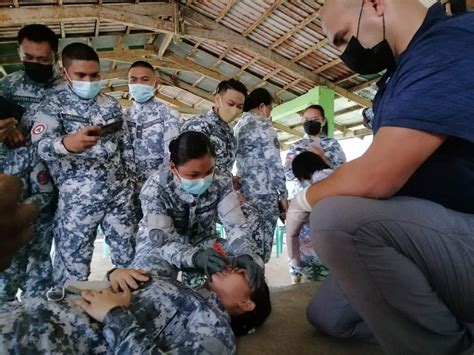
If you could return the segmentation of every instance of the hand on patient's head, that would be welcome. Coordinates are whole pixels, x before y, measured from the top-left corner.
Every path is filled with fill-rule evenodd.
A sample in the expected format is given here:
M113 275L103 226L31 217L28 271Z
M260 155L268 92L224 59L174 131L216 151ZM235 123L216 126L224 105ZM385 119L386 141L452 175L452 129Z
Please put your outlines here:
M225 269L226 265L229 265L229 260L224 256L219 253L219 252L212 248L208 248L197 252L194 254L192 259L194 267L198 269L202 272L210 279L212 275Z
M263 284L264 280L264 273L262 268L248 255L242 255L231 258L232 267L236 267L245 269L248 274L248 278L249 286L253 288L254 287L259 287Z
M36 206L29 204L23 204L19 203L22 192L22 184L20 179L16 177L3 174L0 174L0 246L0 271L5 270L9 265L14 254L33 237L32 224L38 213Z
M114 292L110 289L106 289L99 291L86 290L81 292L82 299L74 301L78 305L88 314L97 321L103 322L105 317L110 310L116 307L128 307L131 300L131 294L128 288L124 288L123 292L117 293Z

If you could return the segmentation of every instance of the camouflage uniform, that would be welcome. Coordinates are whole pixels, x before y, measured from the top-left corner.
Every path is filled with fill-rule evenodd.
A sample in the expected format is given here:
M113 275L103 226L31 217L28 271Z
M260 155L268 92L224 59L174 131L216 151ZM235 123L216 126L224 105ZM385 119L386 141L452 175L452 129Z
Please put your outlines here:
M70 298L59 302L48 301L38 298L27 300L21 304L10 303L0 307L0 347L4 352L18 354L38 354L42 353L67 354L232 354L236 352L235 338L229 324L230 318L215 294L208 291L202 294L185 287L177 281L161 277L154 277L138 290L133 292L129 308L116 307L107 314L102 325L92 319L79 307L75 305Z
M93 147L77 154L68 152L62 142L64 136L78 131L86 126L98 124L108 124L122 119L121 109L117 101L111 97L101 94L90 100L83 99L73 93L65 83L56 89L49 99L38 111L32 133L33 142L37 142L39 155L47 164L59 191L58 208L55 217L57 228L55 235L56 254L54 264L54 277L57 284L61 285L68 279L85 280L89 276L91 259L98 225L100 225L111 248L112 261L116 266L125 267L132 261L134 252L133 239L134 226L133 219L133 187L127 176L123 156L125 137L125 131L115 133L104 137Z
M34 117L40 105L48 95L48 91L59 83L59 78L53 78L48 84L42 84L32 81L22 70L8 75L0 81L0 90L3 96L14 101L26 110L17 127L26 139L27 146L10 149L3 145L4 156L0 167L2 172L19 177L22 181L23 187L22 199L27 203L35 204L39 211L39 215L34 224L34 239L16 255L9 269L0 274L0 302L14 299L18 288L23 289L22 297L29 297L41 295L52 285L52 265L50 255L53 236L53 218L56 205L56 194L46 166L38 160L35 146L31 144L31 137L30 132L33 125Z
M124 116L130 136L130 147L135 171L132 172L136 180L136 185L134 193L134 202L138 221L142 216L139 195L140 191L148 177L154 172L168 167L169 155L169 144L172 139L179 135L182 120L178 112L168 107L154 98L142 103L134 102L133 106L124 110Z
M212 109L204 114L190 119L184 123L181 129L182 132L191 131L198 131L207 135L213 143L216 155L215 162L217 169L223 173L231 175L232 168L235 160L236 142L234 137L232 128L226 123L219 119Z
M172 173L163 174L155 173L147 181L141 192L142 209L145 214L140 222L137 237L137 244L136 259L140 260L143 265L154 265L164 260L178 269L194 269L192 258L196 252L212 246L214 242L220 242L230 255L239 255L248 254L263 267L263 263L257 253L257 247L249 231L247 223L229 178L226 174L222 175L216 172L212 183L207 191L198 197L182 190ZM220 239L216 232L216 223L218 218L225 228L227 239ZM134 262L134 266L141 267Z
M169 159L169 144L171 140L179 135L182 121L178 112L171 109L154 98L143 103L134 102L133 106L124 110L124 117L131 135L136 173L140 187L144 184L147 179L154 171L158 170L163 166L167 167Z
M234 129L235 137L237 141L237 151L236 155L237 169L237 174L240 178L240 189L247 202L258 212L260 219L265 226L264 248L265 252L265 263L270 259L272 248L274 232L279 214L278 205L278 200L287 198L286 182L280 155L280 147L277 135L269 119L257 116L247 111L239 120Z
M309 280L315 280L324 279L328 274L327 270L312 247L310 235L309 224L305 224L302 228L299 235L301 263L300 267L296 267L290 263L290 274L294 280L299 280L303 277ZM292 144L289 150L286 157L284 165L286 180L295 182L296 188L290 193L291 197L303 189L302 185L296 179L292 171L292 162L295 157L302 152L307 150L314 141L311 137L306 137ZM332 169L336 169L346 162L346 156L337 140L321 134L321 139L319 143L329 160L329 164Z

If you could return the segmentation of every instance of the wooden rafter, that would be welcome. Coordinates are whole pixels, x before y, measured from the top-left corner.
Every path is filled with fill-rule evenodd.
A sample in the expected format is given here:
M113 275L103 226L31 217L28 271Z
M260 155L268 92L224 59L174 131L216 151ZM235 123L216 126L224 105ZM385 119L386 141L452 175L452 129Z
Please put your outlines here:
M192 85L194 87L195 87L201 83L206 77L203 75L195 81Z
M274 49L285 41L310 23L320 15L320 10L317 10L312 14L307 17L292 29L286 33L277 40L270 45L268 49Z
M235 74L235 77L240 77L245 71L248 68L252 65L256 63L256 62L261 58L257 55L244 65L242 66L237 74Z
M237 0L228 0L227 3L227 4L221 11L218 15L216 19L215 20L216 23L220 22L225 15L229 12L231 8L235 5L236 1Z
M273 127L279 130L290 134L294 136L302 138L304 137L304 133L301 132L297 130L289 128L289 127L277 122L272 122Z
M296 78L296 79L287 84L281 89L276 92L275 92L274 96L278 96L284 92L285 91L299 83L302 79L303 78Z
M65 27L65 25L63 21L61 21L60 24L60 34L61 38L66 38Z
M314 72L318 74L323 72L341 63L343 61L339 58L337 58L316 69Z
M359 74L358 73L354 73L348 76L338 80L338 81L335 82L335 84L340 84L344 82L352 79L359 76Z
M345 97L365 107L369 107L372 102L343 88L303 67L261 45L254 42L231 30L226 27L216 23L205 16L185 7L183 9L184 17L198 22L208 28L191 27L185 27L183 35L183 38L200 38L211 42L226 43L250 52L257 54L278 66L283 68L294 75L311 81L316 85L326 86L334 91L340 96Z
M333 114L336 116L338 116L353 112L358 110L362 108L358 105L354 105L356 106L351 106L344 109L338 111Z
M305 50L301 53L293 58L292 61L293 62L297 62L304 58L311 53L323 47L329 43L329 41L327 38L320 41L314 45Z
M12 9L0 8L0 22L4 25L28 23L47 23L63 21L73 21L99 18L103 21L113 22L141 29L149 30L154 32L175 33L175 27L173 21L161 20L166 15L172 17L174 13L174 4L162 3L153 3L153 4L126 5L122 6L116 5L88 6L59 6L35 7L33 11L27 7ZM324 85L335 90L338 95L345 97L364 106L370 106L370 101L364 98L336 85L330 81L270 50L221 25L201 14L184 6L182 12L184 18L196 21L207 28L185 25L182 35L183 38L192 38L212 42L225 43L259 55L279 67L284 68L293 75L307 79L317 85ZM162 17L150 16L150 13L157 14Z
M377 83L380 79L380 77L378 77L360 84L354 86L349 89L354 92L355 92L369 87Z
M224 58L233 48L233 46L228 46L224 51L224 52L220 54L217 60L212 66L211 68L213 69L217 67L221 63Z
M95 26L94 35L96 37L98 37L100 33L100 19L97 19L96 22Z
M166 34L164 39L160 46L159 50L158 51L158 59L162 59L166 51L170 45L173 40L174 36L173 34Z
M277 8L286 0L275 0L268 9L259 16L242 34L245 38L247 36L253 31Z

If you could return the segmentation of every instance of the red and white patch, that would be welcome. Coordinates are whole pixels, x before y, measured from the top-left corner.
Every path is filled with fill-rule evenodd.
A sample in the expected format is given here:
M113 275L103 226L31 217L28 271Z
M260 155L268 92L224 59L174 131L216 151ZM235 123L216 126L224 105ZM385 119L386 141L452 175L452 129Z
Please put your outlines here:
M49 175L47 171L45 170L41 170L43 171L38 172L37 176L37 180L40 185L45 185L49 183Z
M47 130L47 126L44 124L40 123L33 127L32 131L32 135L40 135L46 131Z

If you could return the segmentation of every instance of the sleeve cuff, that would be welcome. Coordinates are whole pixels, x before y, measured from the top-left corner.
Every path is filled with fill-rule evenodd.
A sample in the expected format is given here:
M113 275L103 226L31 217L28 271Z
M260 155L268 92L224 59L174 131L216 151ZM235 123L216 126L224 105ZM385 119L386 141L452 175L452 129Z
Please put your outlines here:
M58 154L67 155L73 154L73 153L67 150L64 145L63 142L64 137L59 137L61 138L56 139L53 144L55 152Z

